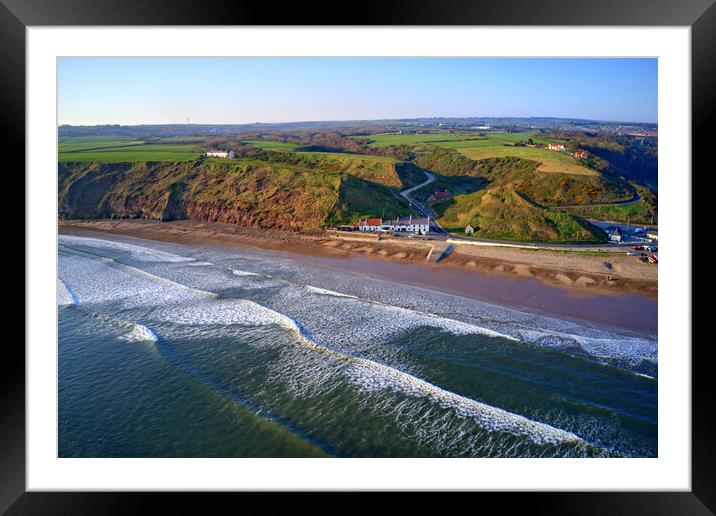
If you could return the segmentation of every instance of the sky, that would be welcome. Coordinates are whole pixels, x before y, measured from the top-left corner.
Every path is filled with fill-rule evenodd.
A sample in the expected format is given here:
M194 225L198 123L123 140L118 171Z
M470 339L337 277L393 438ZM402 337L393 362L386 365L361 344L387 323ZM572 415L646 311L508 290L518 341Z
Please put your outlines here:
M625 58L199 58L164 57L153 58L60 58L58 66L58 123L76 125L119 124L125 125L186 123L207 124L230 124L333 120L362 120L431 117L557 117L630 122L657 122L657 59Z

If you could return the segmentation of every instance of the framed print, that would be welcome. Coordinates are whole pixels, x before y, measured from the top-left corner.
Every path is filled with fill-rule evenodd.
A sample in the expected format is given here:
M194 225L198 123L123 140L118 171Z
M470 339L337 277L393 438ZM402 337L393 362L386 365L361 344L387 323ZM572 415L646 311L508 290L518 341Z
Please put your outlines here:
M3 100L10 144L26 173L26 349L6 364L8 421L3 424L3 508L10 514L63 511L97 513L109 502L130 507L140 499L136 491L523 491L532 511L551 513L712 514L714 463L708 349L692 336L692 170L709 148L716 9L710 2L609 5L509 2L493 6L428 4L416 10L396 2L359 10L350 26L255 8L239 13L236 7L123 3L111 10L72 1L56 3L2 1Z

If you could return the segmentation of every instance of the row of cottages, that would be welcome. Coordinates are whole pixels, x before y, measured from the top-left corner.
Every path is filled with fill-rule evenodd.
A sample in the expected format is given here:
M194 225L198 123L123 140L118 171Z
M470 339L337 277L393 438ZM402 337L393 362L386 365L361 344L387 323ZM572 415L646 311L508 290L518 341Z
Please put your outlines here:
M233 151L209 151L205 153L206 158L207 157L229 158L234 158L235 156L235 152Z
M364 220L355 221L354 225L359 231L380 232L410 232L423 235L428 233L430 228L430 218L415 218L411 216L407 217L400 217L394 220L384 220L381 218L367 218Z

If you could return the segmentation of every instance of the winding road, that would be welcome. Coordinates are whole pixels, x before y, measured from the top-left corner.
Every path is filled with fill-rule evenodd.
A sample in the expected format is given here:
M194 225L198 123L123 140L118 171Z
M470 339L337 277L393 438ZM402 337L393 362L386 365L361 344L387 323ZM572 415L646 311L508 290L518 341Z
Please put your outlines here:
M410 202L414 202L410 199L409 194L435 181L435 176L431 173L425 170L421 169L422 172L426 175L427 179L426 181L417 185L407 189L400 192L400 195Z
M434 232L447 235L447 233L437 222L436 218L430 209L426 206L410 198L410 194L435 181L435 175L421 168L421 170L427 178L426 181L410 188L404 190L400 192L400 195L406 199L410 204L414 208L425 217L430 217L434 231Z

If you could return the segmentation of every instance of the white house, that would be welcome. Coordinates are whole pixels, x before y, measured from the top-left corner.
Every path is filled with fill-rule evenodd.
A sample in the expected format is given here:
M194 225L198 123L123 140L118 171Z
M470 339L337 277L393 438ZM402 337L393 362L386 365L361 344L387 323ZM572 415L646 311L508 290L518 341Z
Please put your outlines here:
M430 221L429 217L425 218L413 218L412 215L408 217L404 217L393 220L383 220L380 218L367 218L356 223L359 231L386 232L409 232L419 234L428 234L430 227Z
M652 240L658 241L658 231L656 230L648 230L646 234L647 238L651 239Z
M609 241L617 243L621 242L622 236L621 231L618 229L620 228L616 228L612 231L607 231L608 239Z
M465 229L465 233L469 235L475 234L474 233L474 228L470 225L468 224Z
M566 148L564 145L560 144L551 144L551 143L547 145L547 149L555 151L559 151L563 152L567 149Z
M229 158L234 158L235 156L235 152L233 151L209 151L205 153L206 158L207 157Z

